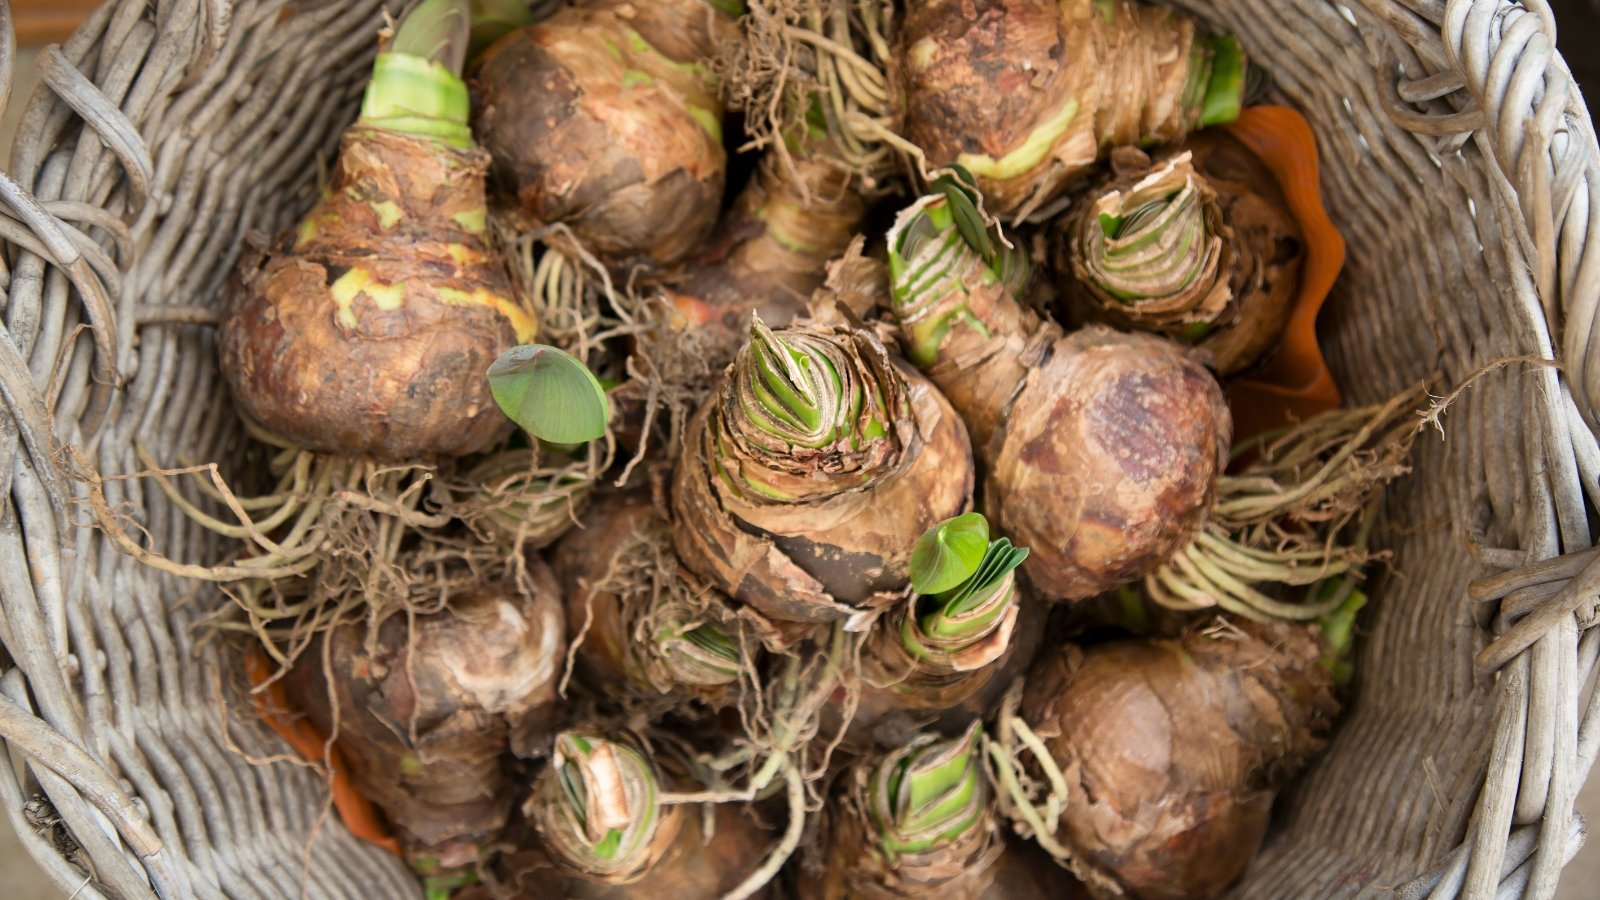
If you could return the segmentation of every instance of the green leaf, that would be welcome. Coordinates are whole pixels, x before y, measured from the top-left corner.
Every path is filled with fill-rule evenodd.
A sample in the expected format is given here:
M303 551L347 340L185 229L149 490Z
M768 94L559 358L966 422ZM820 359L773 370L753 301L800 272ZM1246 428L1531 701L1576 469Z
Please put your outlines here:
M987 520L980 513L968 513L945 521L928 530L914 545L910 563L910 575L913 588L920 594L936 594L959 586L976 572L986 555L989 545L989 528Z
M593 852L596 857L603 860L610 860L615 858L622 845L623 832L616 829L609 829L603 840L594 846Z
M422 0L401 18L387 52L412 56L438 63L454 74L461 74L465 62L472 18L466 0Z
M955 224L964 241L986 262L992 261L995 255L995 246L988 233L988 227L977 208L977 195L974 189L963 184L955 178L947 175L935 180L933 187L946 197L947 204Z
M604 434L610 413L605 391L593 374L577 359L563 351L546 345L524 345L507 350L487 371L493 397L506 415L534 437L553 443L578 444L592 440Z
M1201 106L1200 125L1207 126L1227 123L1236 120L1241 110L1245 90L1247 61L1238 39L1229 34L1212 38L1215 54L1212 67L1212 74Z
M979 592L992 586L1008 573L1020 566L1030 553L1027 548L1014 547L1009 539L1001 537L988 546L980 563L972 575L961 584L946 600L944 610L946 616L959 616L969 611L974 604L974 599Z

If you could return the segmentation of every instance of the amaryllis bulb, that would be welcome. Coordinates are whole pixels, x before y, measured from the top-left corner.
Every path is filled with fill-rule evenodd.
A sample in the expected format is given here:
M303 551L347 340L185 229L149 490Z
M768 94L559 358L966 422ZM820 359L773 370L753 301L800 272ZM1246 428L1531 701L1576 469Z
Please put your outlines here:
M758 318L716 395L692 418L674 476L672 499L676 514L672 536L682 564L708 584L776 621L816 623L855 618L859 613L898 602L907 583L912 545L928 527L968 509L972 475L971 452L963 427L943 397L916 374L900 367L873 333L844 324L811 324L774 330Z
M1200 125L1225 122L1237 114L1244 85L1245 61L1237 41L1199 36L1194 20L1172 10L1130 0L1011 0L977 4L966 0L923 0L907 5L900 29L903 50L898 71L904 115L902 135L922 150L930 167L958 164L974 175L990 211L1012 221L1048 207L1112 147L1172 143Z
M650 761L631 744L590 732L568 731L557 736L554 754L534 798L533 817L559 860L580 872L620 883L641 876L657 856L651 852L660 816L658 775Z
M1232 296L1227 277L1231 254L1226 239L1231 238L1210 184L1194 170L1189 153L1183 152L1129 184L1116 185L1095 195L1072 224L1070 258L1079 289L1107 318L1144 329L1161 331L1192 340L1202 336L1227 309Z

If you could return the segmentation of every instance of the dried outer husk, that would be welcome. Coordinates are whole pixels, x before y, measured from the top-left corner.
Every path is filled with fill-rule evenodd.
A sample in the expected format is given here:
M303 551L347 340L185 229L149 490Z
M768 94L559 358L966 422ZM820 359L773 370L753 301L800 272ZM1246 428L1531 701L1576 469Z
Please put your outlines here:
M1154 164L1140 151L1125 147L1112 156L1119 165L1119 176L1090 194L1056 246L1060 267L1076 276L1065 293L1072 318L1159 333L1206 350L1215 369L1225 377L1247 368L1274 346L1286 323L1297 290L1304 253L1300 230L1270 173L1237 140L1217 131L1192 134L1184 149Z
M675 281L668 292L674 304L690 323L713 334L718 363L730 361L747 333L750 314L757 314L771 327L786 327L805 315L814 292L824 284L828 263L846 252L867 211L857 176L838 163L834 149L824 136L808 132L796 138L783 155L769 150L763 157L754 176L719 225L707 252L700 254L684 277Z
M331 184L298 227L285 232L263 253L248 254L219 336L220 367L242 411L272 433L306 449L394 461L481 451L509 433L511 425L492 400L483 372L503 351L536 335L533 313L514 293L502 265L486 241L485 153L358 123L345 133Z
M774 839L771 833L755 819L749 806L735 802L683 808L683 820L672 840L642 878L626 883L617 883L556 867L545 847L525 821L514 824L507 834L506 849L488 884L456 896L456 900L544 900L553 896L578 900L654 900L660 898L695 900L725 896L768 856ZM750 896L759 900L771 895L770 889L763 888Z
M486 584L475 592L453 598L439 613L390 616L374 630L356 623L322 634L285 677L288 692L313 725L333 737L348 763L355 788L386 811L412 864L438 871L475 867L506 822L512 806L512 753L526 753L543 741L556 713L556 685L564 655L563 612L553 577L542 563L529 560L529 593L504 583Z
M1080 650L1068 644L1041 659L1029 676L1020 707L1021 717L1041 740L1066 783L1062 819L1054 837L1070 855L1069 866L1098 893L1146 898L1189 898L1219 896L1243 871L1255 855L1266 829L1274 794L1318 752L1338 710L1330 668L1324 664L1316 627L1219 622L1174 640L1122 641Z
M534 227L565 224L580 244L620 268L678 263L703 245L720 212L727 162L722 140L723 107L707 62L718 44L733 38L733 21L720 4L706 0L661 0L649 4L618 0L586 0L502 38L485 53L475 77L475 130L494 159L495 182Z
M756 318L750 339L726 374L717 394L692 418L673 479L674 543L683 564L714 586L773 620L803 623L849 620L852 627L864 627L873 612L891 605L907 587L910 549L923 530L970 507L973 468L965 428L943 397L919 375L899 369L873 334L847 325L806 325L773 332Z
M975 175L991 213L1021 219L1053 201L1111 147L1175 142L1203 123L1212 124L1235 116L1243 80L1243 59L1235 40L1198 35L1193 19L1171 10L1125 0L933 0L908 5L902 31L906 137L924 152L931 167L959 164Z
M840 900L859 897L875 900L922 897L957 900L982 897L994 874L992 868L1005 849L994 800L984 769L979 725L975 720L958 737L942 739L935 735L919 735L897 748L856 761L844 775L842 789L831 807L827 825L826 870L820 879L799 879L799 895L807 900Z
M720 706L748 667L752 651L742 646L743 628L720 593L698 586L679 565L671 545L668 522L645 490L631 490L605 495L591 507L581 524L551 551L551 564L562 584L567 606L567 622L580 680L597 691L694 697Z
M1211 355L1220 374L1239 374L1264 358L1279 342L1293 310L1307 256L1307 242L1298 218L1292 213L1281 186L1259 158L1240 141L1222 129L1207 129L1189 136L1184 147L1216 191L1223 218L1233 232L1234 257L1228 283L1236 298L1233 318L1202 337L1197 345Z
M490 454L477 462L449 486L450 499L445 512L469 525L480 537L498 544L537 550L547 547L571 529L588 503L598 472L593 460L582 461L557 454L542 454L535 450L513 448Z
M985 468L984 512L1001 530L1035 554L1026 576L1042 599L1078 601L1149 573L1196 534L1213 499L1231 439L1231 418L1219 385L1190 350L1154 335L1120 333L1093 325L1065 337L1017 301L1013 292L1020 280L998 233L985 230L965 195L945 193L919 200L900 215L889 234L894 303L908 357L925 370L981 439L974 445Z

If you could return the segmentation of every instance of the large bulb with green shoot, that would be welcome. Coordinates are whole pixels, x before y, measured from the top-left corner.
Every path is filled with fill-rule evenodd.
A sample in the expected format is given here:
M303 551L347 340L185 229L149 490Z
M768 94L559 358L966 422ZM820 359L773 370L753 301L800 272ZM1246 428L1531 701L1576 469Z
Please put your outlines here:
M567 731L557 736L549 767L537 782L531 803L532 819L556 861L575 873L613 884L625 884L641 879L672 843L679 826L679 817L660 806L660 775L648 757L630 741L610 738L592 730Z
M1182 336L1207 327L1222 313L1231 298L1226 280L1218 277L1225 270L1230 248L1212 187L1194 169L1189 154L1181 154L1130 184L1110 187L1093 195L1073 224L1071 259L1080 285L1104 308L1115 314L1126 308L1126 319Z
M221 369L241 410L273 434L309 450L407 461L435 454L462 455L481 450L504 436L511 426L493 402L484 372L504 350L535 338L535 316L516 296L486 233L486 154L476 148L467 125L468 93L459 75L466 48L468 21L464 0L426 0L408 14L376 61L357 122L344 134L332 179L309 214L262 253L248 253L239 270L241 285L218 332Z
M1112 155L1117 175L1090 191L1077 214L1068 217L1055 251L1059 267L1075 276L1063 290L1073 318L1158 333L1205 349L1217 371L1227 376L1250 366L1275 344L1288 318L1298 286L1302 257L1300 231L1275 182L1237 141L1207 134L1190 139L1202 152L1180 151L1157 163L1131 147Z
M1235 38L1202 36L1189 16L1130 0L1001 0L977 5L961 0L929 0L909 5L904 23L902 83L906 100L905 135L926 153L930 166L960 165L975 174L992 213L1022 218L1054 201L1110 147L1174 142L1199 126L1230 121L1238 115L1245 81L1245 59Z
M968 423L986 471L983 512L996 527L1034 554L1026 578L1045 600L1074 600L1090 597L1151 572L1197 532L1213 498L1231 437L1231 419L1219 385L1194 354L1179 344L1153 336L1090 326L1066 337L1016 299L1022 271L1000 232L983 224L971 186L951 176L937 182L938 190L904 209L888 234L893 304L907 356L926 372Z
M872 333L845 325L808 325L773 331L756 317L749 337L716 393L692 418L674 476L674 543L684 564L715 587L773 620L808 623L835 621L892 604L907 585L912 546L927 527L965 511L971 500L973 469L965 429L942 395L918 374L900 369Z
M550 18L508 34L486 52L473 82L477 90L476 130L494 158L495 181L536 226L566 224L580 243L617 265L675 263L701 247L720 213L726 167L722 131L723 107L708 62L718 44L732 38L733 17L743 10L738 0L588 0L561 8Z

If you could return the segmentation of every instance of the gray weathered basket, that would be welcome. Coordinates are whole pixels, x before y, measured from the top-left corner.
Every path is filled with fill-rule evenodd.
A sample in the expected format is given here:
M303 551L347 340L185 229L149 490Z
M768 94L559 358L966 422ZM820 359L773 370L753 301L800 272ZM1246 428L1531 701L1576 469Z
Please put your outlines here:
M1556 357L1563 371L1517 365L1490 373L1449 410L1443 439L1420 442L1415 476L1393 501L1395 573L1374 587L1377 603L1364 632L1357 697L1330 750L1280 803L1280 824L1240 893L1269 898L1398 892L1404 897L1552 893L1560 868L1582 842L1572 800L1600 745L1597 703L1579 713L1579 689L1600 654L1591 516L1600 503L1600 334L1600 156L1590 120L1554 44L1555 25L1545 0L1354 0L1356 10L1318 0L1182 0L1197 16L1239 33L1287 101L1307 112L1321 141L1325 197L1349 241L1349 263L1323 323L1333 367L1351 399L1368 402L1440 368L1453 381L1502 356ZM313 773L279 758L283 747L250 719L220 706L218 685L236 674L193 638L196 586L143 567L83 523L82 490L62 473L62 447L78 445L104 474L137 471L136 441L166 460L223 458L241 439L215 371L211 323L246 229L280 230L307 206L340 127L352 117L380 25L380 1L286 0L113 0L64 46L47 50L0 188L0 399L0 738L26 762L21 778L0 765L0 806L55 882L78 897L292 897L410 897L418 890L398 862L355 840L324 812L325 791ZM151 545L184 560L215 557L215 539L177 514L152 484L108 481L109 499L146 526ZM8 96L14 49L6 3L0 0L0 106ZM1468 590L1471 580L1565 555L1560 561Z

